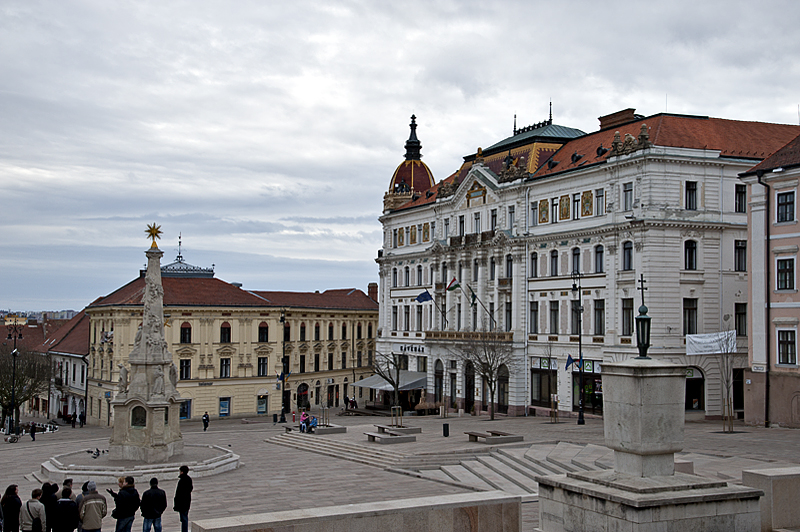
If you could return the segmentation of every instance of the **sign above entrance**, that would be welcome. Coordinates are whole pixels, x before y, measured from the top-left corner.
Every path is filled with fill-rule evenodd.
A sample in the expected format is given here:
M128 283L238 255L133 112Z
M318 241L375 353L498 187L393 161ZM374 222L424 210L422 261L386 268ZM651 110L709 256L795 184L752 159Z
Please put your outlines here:
M402 353L414 353L422 355L425 354L425 346L420 344L402 344L396 343L392 345L392 351Z

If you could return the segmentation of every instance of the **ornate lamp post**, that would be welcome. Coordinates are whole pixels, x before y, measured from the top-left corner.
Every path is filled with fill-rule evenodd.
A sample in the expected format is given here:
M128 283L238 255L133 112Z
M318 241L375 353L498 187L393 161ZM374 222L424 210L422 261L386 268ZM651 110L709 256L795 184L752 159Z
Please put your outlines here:
M582 315L583 309L581 301L581 273L577 270L573 270L572 275L573 284L572 289L573 293L577 292L578 299L577 302L578 335L579 349L579 411L577 425L585 425L584 412L584 364L582 358Z
M10 315L6 317L6 324L8 331L8 340L13 340L13 349L11 353L12 357L12 385L11 426L11 432L19 435L19 421L18 416L15 420L16 404L15 392L16 390L16 360L20 355L17 349L17 339L23 339L22 331L26 320L20 321L16 315Z
M286 414L289 408L289 404L287 404L286 384L289 371L289 367L288 358L285 354L286 327L285 322L285 311L281 311L280 321L282 330L282 372L281 399L282 403L281 414L279 422L282 423L286 423Z
M639 289L642 295L642 304L639 308L639 315L635 318L637 342L637 346L639 351L639 355L636 359L651 359L647 354L648 348L650 347L651 325L651 318L647 314L648 310L644 303L644 291L648 289L643 285L646 283L642 273L639 280L640 285Z

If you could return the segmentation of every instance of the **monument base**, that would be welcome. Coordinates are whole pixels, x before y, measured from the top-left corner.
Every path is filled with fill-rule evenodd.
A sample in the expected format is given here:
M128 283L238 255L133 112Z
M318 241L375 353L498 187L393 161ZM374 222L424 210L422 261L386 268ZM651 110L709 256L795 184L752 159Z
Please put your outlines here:
M111 460L123 460L143 462L149 464L166 462L172 457L183 453L183 443L180 427L180 402L174 398L161 401L147 401L137 396L129 397L121 396L110 404L114 410L114 420L112 437L109 442L109 455Z
M709 532L739 532L760 530L759 498L764 494L761 490L739 486L730 486L725 482L693 475L678 473L669 476L651 477L638 477L611 471L592 471L536 478L539 488L540 532L641 531L674 531L703 530Z

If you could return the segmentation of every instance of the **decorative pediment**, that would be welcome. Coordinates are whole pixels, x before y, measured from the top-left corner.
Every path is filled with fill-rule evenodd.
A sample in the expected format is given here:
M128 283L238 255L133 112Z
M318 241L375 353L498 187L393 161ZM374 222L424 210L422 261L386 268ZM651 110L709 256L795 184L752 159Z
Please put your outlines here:
M267 356L272 353L273 349L270 346L266 345L260 345L254 349L254 352L259 356Z
M336 348L336 343L334 342L330 342L328 345L328 351L334 351Z
M348 347L351 344L347 341L342 341L341 344L341 350L343 351L347 351Z
M231 356L235 354L236 353L236 349L229 345L225 345L225 346L219 348L216 352L218 356L226 357L227 356Z
M194 348L189 346L185 346L176 350L174 353L180 357L186 358L194 356L198 351Z
M492 240L492 246L501 246L505 245L508 241L508 237L504 231L497 231L497 233Z
M444 252L444 248L439 241L435 241L428 249L427 251L432 254L436 255L440 254Z
M299 347L299 351L302 353L306 353L309 349L309 348L307 343L301 343Z

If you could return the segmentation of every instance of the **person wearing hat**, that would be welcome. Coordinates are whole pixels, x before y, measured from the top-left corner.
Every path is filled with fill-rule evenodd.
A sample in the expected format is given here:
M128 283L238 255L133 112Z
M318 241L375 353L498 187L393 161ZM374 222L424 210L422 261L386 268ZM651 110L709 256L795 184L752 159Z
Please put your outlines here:
M167 500L165 491L158 487L158 479L154 477L150 481L150 488L142 494L140 507L142 516L144 519L143 528L143 532L150 532L152 526L155 532L161 532L162 528L161 523L161 516L167 507Z
M182 465L179 469L179 479L174 497L173 511L179 512L182 532L188 532L188 514L191 503L191 493L193 489L192 479L188 474L189 470L188 466Z
M84 495L80 503L79 512L83 532L101 532L102 520L107 514L107 501L104 495L98 493L96 483L90 480L87 484L87 491Z

